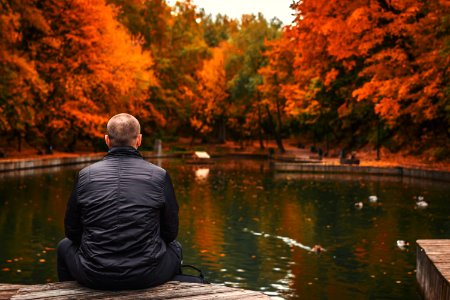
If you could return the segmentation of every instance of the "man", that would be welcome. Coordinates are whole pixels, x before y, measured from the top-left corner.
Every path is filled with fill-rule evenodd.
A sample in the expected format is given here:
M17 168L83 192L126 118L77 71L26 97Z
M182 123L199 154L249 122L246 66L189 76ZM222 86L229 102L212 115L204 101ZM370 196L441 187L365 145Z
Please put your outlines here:
M58 259L58 275L60 281L76 280L81 284L92 288L103 289L137 289L150 287L166 282L179 272L182 257L180 244L175 240L178 232L178 206L170 178L166 171L144 160L137 150L142 141L139 122L136 118L128 114L123 113L114 116L108 121L105 140L110 150L104 159L81 170L67 206L65 221L66 238L59 243L57 251Z

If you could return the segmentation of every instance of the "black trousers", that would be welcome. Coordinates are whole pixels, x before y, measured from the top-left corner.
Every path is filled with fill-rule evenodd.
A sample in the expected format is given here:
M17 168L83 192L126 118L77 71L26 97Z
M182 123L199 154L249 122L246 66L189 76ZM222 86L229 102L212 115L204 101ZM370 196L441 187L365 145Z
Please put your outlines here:
M162 284L172 279L175 275L179 274L182 258L182 249L180 243L176 240L168 244L166 252L154 271L143 278L134 278L130 280L126 280L114 281L107 278L93 278L84 271L81 265L78 253L78 245L74 244L71 240L65 238L59 242L57 249L57 269L59 281L76 281L83 285L91 288L112 290L125 289L137 289L146 288Z

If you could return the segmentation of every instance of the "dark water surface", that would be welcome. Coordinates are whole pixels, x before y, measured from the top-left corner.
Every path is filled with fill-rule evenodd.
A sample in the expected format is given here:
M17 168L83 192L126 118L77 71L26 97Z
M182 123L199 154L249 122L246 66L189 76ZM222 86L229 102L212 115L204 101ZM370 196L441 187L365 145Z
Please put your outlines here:
M395 177L371 177L354 175L272 173L266 161L230 160L202 166L187 165L178 160L163 160L156 162L168 169L173 181L180 207L180 241L184 247L185 262L200 267L211 282L261 291L276 298L298 299L419 299L415 277L415 239L450 238L450 187L447 183ZM55 246L64 235L63 224L65 208L77 171L83 166L35 170L0 174L0 283L43 283L57 280ZM423 195L430 204L426 209L415 208L414 196ZM402 250L395 244L399 239L411 242L409 249ZM327 250L319 255L308 250L317 243ZM378 195L378 203L368 203L369 195ZM361 210L355 209L354 202L362 201L364 205Z

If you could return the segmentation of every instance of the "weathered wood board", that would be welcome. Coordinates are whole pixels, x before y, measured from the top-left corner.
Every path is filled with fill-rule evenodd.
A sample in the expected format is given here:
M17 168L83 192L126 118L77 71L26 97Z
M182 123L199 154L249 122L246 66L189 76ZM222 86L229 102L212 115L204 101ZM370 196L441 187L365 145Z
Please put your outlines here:
M434 299L439 300L450 299L450 240L417 240L417 271L416 276L422 295L426 299Z
M0 299L12 299L16 300L35 299L108 299L190 299L198 300L209 299L270 299L267 295L259 292L234 288L216 284L208 284L186 283L173 281L157 287L141 290L113 291L108 291L94 290L81 286L75 282L52 283L39 285L26 285L0 284Z

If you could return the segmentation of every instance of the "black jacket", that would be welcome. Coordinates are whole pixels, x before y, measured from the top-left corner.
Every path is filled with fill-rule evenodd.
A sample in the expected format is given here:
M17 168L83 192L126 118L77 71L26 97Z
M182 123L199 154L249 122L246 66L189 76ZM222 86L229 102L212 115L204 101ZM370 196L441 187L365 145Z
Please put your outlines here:
M166 253L166 244L174 240L178 232L178 206L170 178L165 170L146 161L142 158L138 151L131 147L117 147L110 150L103 160L81 170L68 204L65 219L65 228L66 236L75 243L80 245L79 250L80 263L88 278L108 278L112 280L131 280L150 273L155 268L160 258Z

